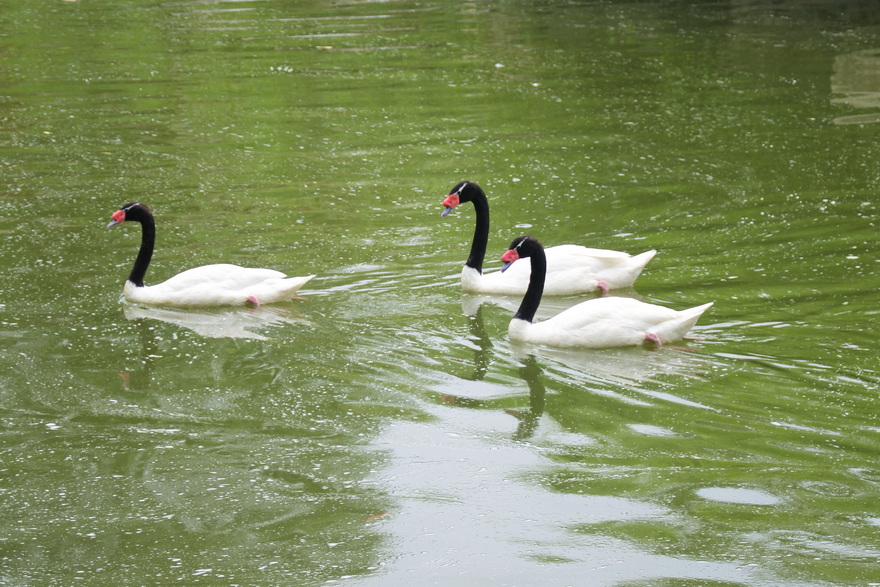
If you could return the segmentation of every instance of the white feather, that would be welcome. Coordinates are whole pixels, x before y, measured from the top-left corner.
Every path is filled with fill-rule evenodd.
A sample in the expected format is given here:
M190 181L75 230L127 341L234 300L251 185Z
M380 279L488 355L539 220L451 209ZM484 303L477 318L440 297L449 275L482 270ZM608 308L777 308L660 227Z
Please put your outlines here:
M290 300L300 288L315 275L287 278L285 274L274 270L262 268L247 268L230 264L213 264L193 268L176 275L157 285L137 287L130 281L126 281L123 291L125 299L133 303L158 306L215 306L244 305L250 297L259 300L260 305Z
M575 347L596 348L638 345L648 341L658 345L681 339L696 322L701 315L712 303L680 311L623 297L602 297L579 303L541 322L533 322L541 302L544 286L544 275L547 265L546 253L539 241L528 235L514 240L502 258L509 270L526 260L530 260L529 273L529 286L515 315L508 328L510 340L556 347Z
M123 297L131 303L155 306L180 306L185 307L242 305L250 301L258 305L290 300L299 289L314 276L294 277L289 278L279 271L262 268L246 268L229 264L213 264L187 270L161 283L151 286L144 285L144 278L154 251L156 229L154 216L149 207L141 203L133 202L122 207L113 214L108 228L127 221L133 221L141 224L142 236L140 248L132 270L123 288Z
M591 248L570 244L556 246L545 249L548 264L544 291L544 295L571 295L598 290L600 281L605 283L608 289L631 287L646 265L656 254L656 250L650 250L634 256L619 251ZM461 286L464 292L504 295L523 295L529 284L531 265L528 257L517 261L504 272L480 273L466 264L461 271Z
M712 302L685 310L677 311L663 306L645 303L631 298L615 297L603 297L582 302L546 320L535 323L515 318L509 323L508 334L512 340L557 347L577 347L596 348L641 345L646 339L646 333L653 333L663 344L682 339L707 309L712 306Z
M651 250L635 256L612 250L589 248L577 245L561 245L546 249L548 264L544 295L570 295L612 289L630 287L657 251ZM469 257L461 273L461 285L464 292L497 295L522 295L528 287L530 270L529 262L504 272L482 273L482 266L488 242L489 224L489 203L485 193L479 185L470 181L463 181L455 185L443 202L443 217L463 202L472 202L476 213L474 233Z

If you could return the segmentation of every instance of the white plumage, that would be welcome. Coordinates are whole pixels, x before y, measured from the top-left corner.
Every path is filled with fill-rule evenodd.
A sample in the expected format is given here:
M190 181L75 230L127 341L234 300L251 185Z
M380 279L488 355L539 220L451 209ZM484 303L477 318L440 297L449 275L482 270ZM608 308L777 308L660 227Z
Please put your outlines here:
M289 278L282 272L261 268L248 268L230 264L213 264L193 268L180 273L159 284L139 287L127 279L123 291L124 298L131 302L149 305L186 306L230 306L248 303L269 304L292 299L297 291L314 276L293 277Z
M533 319L541 299L546 260L540 243L532 237L520 237L515 239L502 259L506 267L515 267L524 258L531 258L530 285L516 314L509 324L508 333L511 340L557 347L574 347L597 348L639 345L647 341L659 345L682 339L712 303L678 311L663 306L641 302L632 298L610 297L591 299L573 306L546 320L534 324Z
M512 340L557 347L603 348L639 345L652 340L651 333L663 344L682 339L712 302L685 310L677 311L663 306L645 303L631 298L615 297L603 297L582 302L544 321L533 323L520 318L511 319L507 333Z
M544 295L571 295L596 291L606 292L610 289L631 287L646 265L657 253L653 249L635 256L612 250L591 248L570 244L548 247L545 252L547 260L547 271ZM489 207L485 192L476 182L465 181L455 185L443 202L445 216L462 202L473 202L476 214L475 230L470 253L461 273L461 284L464 292L503 295L521 295L525 293L529 283L530 268L528 262L504 272L483 273L483 263L488 242L489 224Z
M226 306L250 303L257 305L290 300L300 288L314 276L288 277L279 271L263 268L249 268L228 264L213 264L189 269L161 283L150 286L144 285L143 279L151 259L155 241L155 222L151 211L145 204L131 203L121 208L114 214L108 228L127 220L140 222L143 230L141 246L132 271L123 288L123 294L126 300L134 303L157 306Z
M548 295L573 295L581 293L631 287L643 268L656 254L656 250L650 250L635 256L612 250L590 248L570 244L556 246L545 249L547 260L547 270L544 293ZM531 266L529 259L525 258L504 272L481 273L466 265L462 268L461 277L462 288L465 292L504 295L523 295L528 288Z

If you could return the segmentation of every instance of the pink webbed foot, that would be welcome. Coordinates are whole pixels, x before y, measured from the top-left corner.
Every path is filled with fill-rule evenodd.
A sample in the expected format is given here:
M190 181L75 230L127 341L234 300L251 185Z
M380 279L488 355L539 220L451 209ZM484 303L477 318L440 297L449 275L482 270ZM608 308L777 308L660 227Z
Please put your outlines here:
M600 296L605 296L607 295L610 288L606 282L600 279L597 283L597 287L600 293Z
M644 337L646 343L652 343L658 347L662 347L662 343L658 335L654 333L650 332L646 332Z
M260 307L260 302L259 300L256 296L250 295L246 297L246 304L248 303L254 306L255 307Z

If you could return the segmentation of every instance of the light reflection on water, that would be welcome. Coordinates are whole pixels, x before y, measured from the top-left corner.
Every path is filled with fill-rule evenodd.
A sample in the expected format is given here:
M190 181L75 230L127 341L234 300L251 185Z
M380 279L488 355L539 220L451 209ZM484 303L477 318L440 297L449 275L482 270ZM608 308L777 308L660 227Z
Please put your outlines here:
M629 542L591 533L590 527L619 521L663 520L671 513L661 506L623 497L558 493L532 481L553 465L552 461L523 445L493 442L492 429L509 428L509 419L466 411L443 415L450 408L436 407L431 414L447 425L442 427L416 423L394 423L376 442L393 453L393 460L382 473L381 484L393 488L393 496L402 505L381 522L390 539L388 561L379 577L357 580L360 585L385 584L392 577L406 578L410 573L427 573L439 584L451 582L490 583L500 576L539 577L558 584L577 584L588 572L591 582L600 585L667 575L674 569L675 576L696 576L709 581L750 580L736 564L681 561L637 549ZM497 534L498 520L504 520L505 533Z

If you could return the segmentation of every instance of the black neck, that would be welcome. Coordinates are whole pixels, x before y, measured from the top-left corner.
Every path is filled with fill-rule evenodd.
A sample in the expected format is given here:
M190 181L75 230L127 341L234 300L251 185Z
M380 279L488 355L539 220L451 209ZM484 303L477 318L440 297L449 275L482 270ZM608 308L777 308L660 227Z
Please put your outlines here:
M487 199L484 192L478 190L476 195L472 199L476 214L475 229L470 253L465 265L475 269L482 274L482 268L487 247L490 221L489 220L489 207Z
M540 304L544 288L546 273L546 257L543 248L537 247L534 251L530 253L531 265L531 272L529 285L518 310L514 318L521 319L532 322Z
M145 218L139 220L142 226L142 238L141 245L132 270L128 278L135 286L144 287L144 277L148 268L153 253L155 241L155 222L151 214Z

